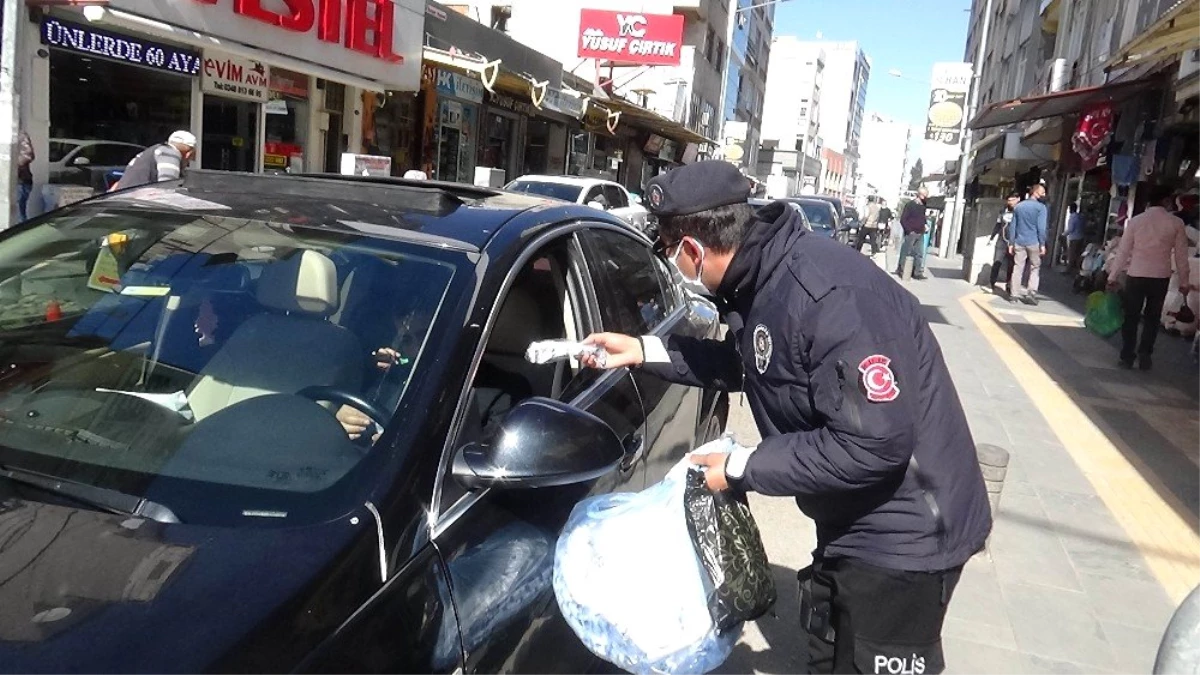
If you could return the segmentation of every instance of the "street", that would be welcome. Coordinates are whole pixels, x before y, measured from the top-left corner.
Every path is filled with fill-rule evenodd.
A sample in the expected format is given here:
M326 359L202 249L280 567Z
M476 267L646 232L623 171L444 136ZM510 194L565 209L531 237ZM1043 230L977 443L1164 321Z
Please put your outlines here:
M952 601L943 634L949 673L1055 673L1150 672L1164 628L1174 608L1200 579L1200 540L1196 535L1197 451L1200 446L1200 423L1196 418L1195 367L1188 361L1185 342L1165 337L1161 356L1173 355L1177 362L1150 373L1118 371L1114 348L1082 328L1081 316L1061 279L1037 309L1011 304L954 278L958 265L932 257L929 280L906 285L920 299L943 350L977 443L994 443L1011 451L1011 462L989 546L968 563ZM750 625L722 672L798 673L805 661L797 617L796 571L809 563L816 538L813 526L789 500L751 496L751 503L775 571L779 597L775 613ZM749 410L734 399L729 428L748 443L758 438Z

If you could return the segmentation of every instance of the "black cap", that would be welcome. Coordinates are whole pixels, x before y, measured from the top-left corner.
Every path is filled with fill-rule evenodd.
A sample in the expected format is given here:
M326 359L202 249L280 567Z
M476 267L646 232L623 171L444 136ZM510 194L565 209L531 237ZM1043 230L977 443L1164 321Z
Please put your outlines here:
M747 202L751 195L751 183L734 164L721 160L708 160L686 165L658 176L649 181L647 187L647 203L650 212L657 216L672 216L693 214L722 206Z

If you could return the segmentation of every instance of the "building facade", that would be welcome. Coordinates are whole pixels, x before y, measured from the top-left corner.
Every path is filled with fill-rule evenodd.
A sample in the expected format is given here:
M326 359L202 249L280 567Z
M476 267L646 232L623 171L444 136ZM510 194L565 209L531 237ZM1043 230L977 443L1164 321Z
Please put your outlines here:
M870 76L870 61L856 41L841 42L823 41L817 43L825 53L824 83L820 103L820 134L826 147L843 156L846 164L844 175L847 182L837 190L844 194L854 194L866 101L866 94Z
M722 122L738 122L746 124L746 133L742 140L743 156L737 163L754 171L757 166L758 149L762 138L762 122L774 28L774 4L766 5L750 0L738 0L730 26L729 53L722 109Z
M759 176L785 176L786 182L776 178L772 186L774 192L787 192L771 196L790 196L804 193L813 194L821 190L823 184L822 157L823 140L820 132L822 94L825 77L825 54L819 43L801 41L792 36L779 36L772 41L772 59L768 72L763 110L762 145L760 152L757 172ZM774 188L787 184L787 188Z
M1200 22L1200 0L1070 0L994 2L980 78L980 109L970 122L974 143L972 155L963 162L968 178L968 208L963 228L965 266L981 267L987 256L978 243L1004 194L1044 181L1050 192L1052 253L1063 246L1058 237L1065 225L1068 204L1077 204L1084 218L1089 243L1103 244L1121 233L1126 219L1143 209L1149 186L1164 186L1183 193L1199 188L1196 167L1200 160L1200 35L1194 27ZM973 60L983 39L985 0L974 0L965 57Z
M873 195L883 197L887 203L896 203L907 186L908 177L905 171L907 157L910 149L911 127L906 123L891 119L876 112L868 112L864 122L860 146L859 172L863 181L858 187L858 196Z
M342 21L282 24L283 17L268 11L249 12L239 3L148 3L137 0L110 0L102 5L85 6L20 4L16 88L20 95L19 121L35 145L33 214L107 188L110 170L120 170L141 148L162 142L176 129L190 129L199 140L193 165L207 169L239 171L337 171L343 151L357 151L362 142L363 92L416 91L420 85L424 1L397 0L366 21L350 21L346 0L337 3Z

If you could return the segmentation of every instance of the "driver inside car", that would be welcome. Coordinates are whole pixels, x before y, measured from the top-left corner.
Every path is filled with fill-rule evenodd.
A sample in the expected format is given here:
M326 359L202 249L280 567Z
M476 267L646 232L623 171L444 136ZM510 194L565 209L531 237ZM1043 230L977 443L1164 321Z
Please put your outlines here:
M372 351L370 355L372 373L368 375L364 392L374 401L394 400L401 393L398 389L404 382L403 369L398 376L393 376L395 368L408 366L420 349L422 340L429 328L430 318L427 312L415 308L394 321L394 329L397 333L396 346L383 346ZM348 404L342 404L334 415L351 440L357 441L366 433L371 433L370 444L374 444L382 434L383 428L365 413Z

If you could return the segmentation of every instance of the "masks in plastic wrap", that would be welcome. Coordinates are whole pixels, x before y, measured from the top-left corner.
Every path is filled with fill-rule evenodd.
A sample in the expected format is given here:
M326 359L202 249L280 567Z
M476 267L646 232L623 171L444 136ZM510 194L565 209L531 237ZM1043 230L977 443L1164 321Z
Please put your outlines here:
M728 657L741 632L739 624L719 632L708 611L708 597L715 591L697 556L684 514L685 483L689 464L685 458L661 482L641 492L603 495L585 500L575 507L556 546L553 585L562 615L586 647L602 658L632 673L705 673L721 665Z

